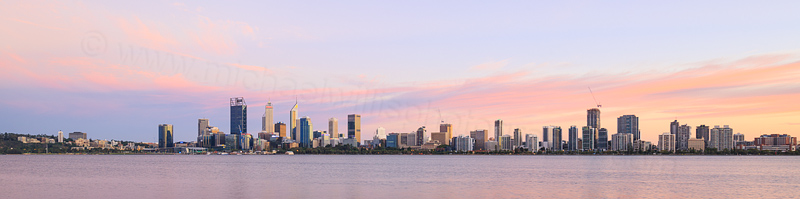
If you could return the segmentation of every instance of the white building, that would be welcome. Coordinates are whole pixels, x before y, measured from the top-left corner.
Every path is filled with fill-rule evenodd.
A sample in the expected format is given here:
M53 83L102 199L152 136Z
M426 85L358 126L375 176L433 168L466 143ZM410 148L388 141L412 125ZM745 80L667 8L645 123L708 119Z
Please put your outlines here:
M509 135L503 135L499 138L501 138L499 141L502 150L515 150L513 149L514 143L513 145L512 137Z
M611 150L614 151L626 151L633 147L632 140L632 134L626 133L618 133L612 135L611 146Z
M726 124L722 129L718 124L710 131L709 135L708 148L715 148L720 151L726 149L733 149L734 145L733 138L733 130Z
M500 149L497 141L491 140L492 141L487 141L485 144L487 152L488 151L496 151Z
M58 133L58 138L57 138L59 143L62 143L63 141L64 135L63 137L63 132L60 130Z
M675 151L675 134L665 133L661 134L663 135L659 135L659 142L658 147L660 151Z
M525 138L526 136L525 144L528 151L535 152L539 150L539 143L538 138L536 135L532 134L526 134Z
M474 147L475 139L467 136L461 135L454 140L456 140L455 147L456 147L456 151L464 152L469 151L473 151Z

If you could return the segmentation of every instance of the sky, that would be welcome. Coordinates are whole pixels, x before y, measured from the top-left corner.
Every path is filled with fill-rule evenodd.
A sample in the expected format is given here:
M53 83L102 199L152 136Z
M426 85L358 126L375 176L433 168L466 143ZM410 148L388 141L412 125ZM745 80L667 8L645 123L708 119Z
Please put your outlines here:
M261 130L261 117L268 100L274 104L275 122L288 123L290 107L298 100L300 116L310 116L316 130L327 130L328 118L339 118L339 132L346 132L347 114L362 114L362 140L371 138L379 126L389 132L410 132L427 125L428 132L436 132L441 121L453 124L454 135L469 135L469 130L493 129L493 120L503 119L505 134L512 134L514 129L541 136L543 126L586 126L586 110L601 104L601 126L615 134L618 116L634 114L640 118L641 138L655 143L659 134L667 132L673 120L690 125L728 125L749 140L759 135L776 133L800 136L800 36L799 1L366 1L248 1L226 2L202 1L0 1L0 132L56 135L57 131L87 133L89 138L157 142L158 124L174 124L175 141L195 141L198 118L207 118L222 131L229 132L229 98L244 97L248 107L248 133L255 134Z

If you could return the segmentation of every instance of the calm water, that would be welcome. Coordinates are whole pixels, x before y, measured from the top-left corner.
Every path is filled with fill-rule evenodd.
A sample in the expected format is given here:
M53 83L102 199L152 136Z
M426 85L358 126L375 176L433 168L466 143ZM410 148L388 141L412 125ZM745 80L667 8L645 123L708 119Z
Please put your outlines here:
M800 157L754 156L476 156L358 156L354 155L236 156L183 156L175 155L153 156L69 156L63 155L7 156L0 156L0 198L545 198L787 198L800 198Z

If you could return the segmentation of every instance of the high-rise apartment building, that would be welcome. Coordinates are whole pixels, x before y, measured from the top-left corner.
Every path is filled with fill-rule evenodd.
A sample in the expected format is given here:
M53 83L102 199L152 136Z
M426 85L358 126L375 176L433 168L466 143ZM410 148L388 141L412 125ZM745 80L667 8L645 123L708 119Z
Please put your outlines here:
M517 147L522 147L523 140L522 136L522 132L521 129L517 128L515 129L514 130L514 138L513 136L514 145L515 149Z
M551 150L552 146L552 142L550 138L552 135L552 129L554 129L550 126L543 126L542 140L540 141L542 142L541 147L545 148L545 150Z
M598 129L601 128L600 117L600 110L597 108L592 108L587 110L587 126L591 127L589 128L594 128Z
M579 141L580 134L578 131L577 127L574 125L572 125L568 130L568 136L567 149L565 150L572 151L577 151L577 150L582 147L578 145Z
M535 152L539 151L540 148L538 138L536 135L532 134L526 134L525 144L527 149L531 152Z
M58 138L57 138L59 143L62 143L63 141L64 136L62 131L60 129L58 132Z
M509 135L502 135L498 141L498 143L503 143L501 144L500 145L502 150L513 150L513 148L512 137Z
M623 133L632 134L633 138L633 140L640 140L639 119L637 116L633 115L624 115L617 118L617 133Z
M709 143L708 148L714 148L720 151L727 149L731 150L734 146L733 139L733 130L728 125L724 125L724 127L719 127L721 126L717 125L709 132Z
M498 141L498 145L500 145L501 148L503 143L499 142L500 137L503 135L503 121L499 119L494 122L494 135L495 135L494 139Z
M348 116L348 138L355 139L357 143L358 141L360 144L361 140L361 115L357 114L351 114L349 115Z
M173 126L170 124L160 124L158 127L158 136L159 140L158 144L159 148L170 148L174 147L173 136Z
M467 136L461 135L453 139L457 142L455 143L454 143L456 151L461 152L471 151L475 149L474 148L475 139Z
M551 139L550 150L557 151L563 150L562 141L563 141L562 134L562 130L560 126L552 126L549 128L553 129L551 130L552 134Z
M425 142L424 137L426 132L426 128L427 127L423 126L419 128L418 128L416 132L415 133L415 146L421 146L426 143Z
M270 101L265 106L265 112L263 116L262 117L262 131L268 133L273 133L275 132L274 127L273 121L274 121L273 111L273 107Z
M701 125L696 127L696 138L700 138L704 140L706 146L708 146L709 136L710 130L709 126L703 125Z
M609 136L608 132L606 128L601 128L597 130L597 138L596 145L598 150L608 150L609 148L609 140Z
M626 151L630 149L631 151L633 148L633 143L632 134L628 133L618 133L612 135L611 145L611 149L609 150L616 151Z
M592 150L596 150L596 141L597 135L596 128L593 128L589 126L586 126L582 127L582 140L583 150L586 151Z
M675 151L675 135L670 133L664 133L661 135L659 135L659 140L658 147L660 151Z
M679 126L678 126L677 130L676 139L676 150L687 150L689 149L688 144L688 140L690 139L691 135L691 126L684 124Z
M247 133L247 106L243 97L238 97L234 98L230 98L230 133L239 135L243 133Z

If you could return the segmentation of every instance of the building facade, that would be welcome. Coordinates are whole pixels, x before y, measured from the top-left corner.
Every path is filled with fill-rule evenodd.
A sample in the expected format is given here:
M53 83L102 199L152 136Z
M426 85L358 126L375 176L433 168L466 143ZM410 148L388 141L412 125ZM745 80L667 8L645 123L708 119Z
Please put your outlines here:
M675 135L670 133L664 133L660 135L659 134L659 138L658 149L661 151L670 151L674 152L675 150Z
M351 138L356 140L356 142L360 142L361 140L361 115L357 114L352 114L348 115L348 138Z
M173 125L169 124L160 124L158 127L158 139L159 137L158 147L163 149L166 148L170 148L174 147L173 136Z
M580 135L576 126L572 125L568 130L568 136L567 149L565 150L572 151L576 151L580 148L578 144L579 142L578 140L580 139L579 136Z
M640 138L639 125L639 119L637 116L633 115L624 115L617 118L617 133L625 133L630 134L633 136L633 140L639 140Z
M474 139L474 146L473 150L488 150L485 146L485 142L488 141L488 130L484 129L480 130L471 131L470 133L470 137Z
M234 98L230 98L230 133L239 135L243 133L247 133L247 106L243 97L238 97Z

